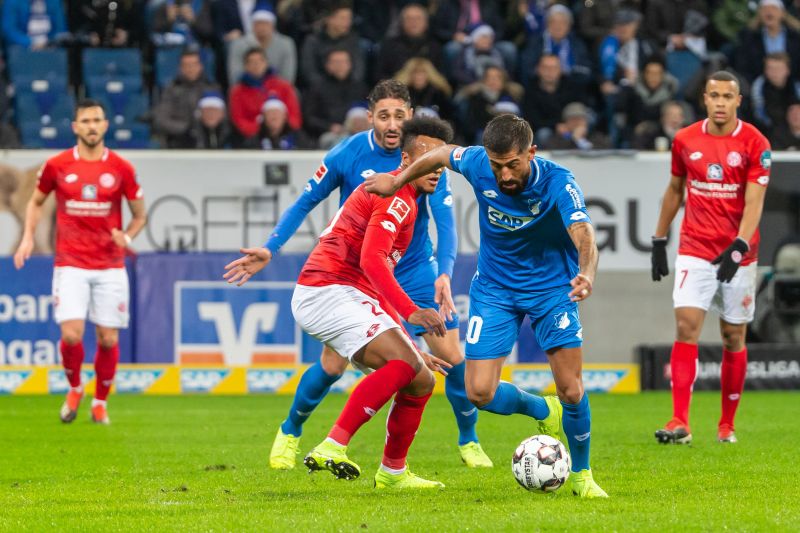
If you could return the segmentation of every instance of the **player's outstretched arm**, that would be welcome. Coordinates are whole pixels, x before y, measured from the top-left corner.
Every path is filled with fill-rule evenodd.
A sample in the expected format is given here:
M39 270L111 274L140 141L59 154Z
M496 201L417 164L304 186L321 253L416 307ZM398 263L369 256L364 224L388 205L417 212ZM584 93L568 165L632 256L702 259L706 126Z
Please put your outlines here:
M669 270L666 250L667 236L670 226L682 204L684 198L685 184L685 177L672 176L663 198L656 229L652 238L651 267L651 275L653 280L658 281L669 274Z
M450 154L459 146L453 145L444 145L426 153L415 161L409 166L395 176L384 173L377 173L365 179L365 189L369 192L384 197L392 196L404 185L420 177L431 173L440 168L445 167L452 169L450 165Z
M13 258L15 267L18 270L22 268L27 260L29 259L34 247L34 237L35 229L41 217L43 204L48 195L36 187L30 200L27 205L25 218L23 235Z
M239 250L244 256L231 262L224 267L226 271L222 276L230 283L236 283L239 287L246 282L255 274L261 270L271 261L272 254L268 248L244 248Z
M595 240L595 234L593 226L587 222L577 222L570 225L567 230L579 254L579 273L569 282L573 288L569 295L571 300L577 302L583 301L591 295L593 288L593 284L596 274L599 257L599 252Z

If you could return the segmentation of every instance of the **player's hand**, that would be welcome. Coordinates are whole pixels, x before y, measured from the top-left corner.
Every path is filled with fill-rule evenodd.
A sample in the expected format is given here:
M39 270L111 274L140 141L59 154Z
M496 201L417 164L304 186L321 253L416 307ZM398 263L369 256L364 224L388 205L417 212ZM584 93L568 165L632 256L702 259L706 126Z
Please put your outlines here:
M428 308L423 308L413 312L406 320L411 324L424 327L427 332L439 337L445 336L446 330L444 321L436 310Z
M244 256L231 262L224 267L226 271L222 277L230 283L236 283L239 287L246 282L255 274L264 268L272 260L272 254L270 250L266 248L244 248L239 250Z
M588 276L579 273L579 274L569 282L573 289L569 294L571 301L578 302L585 300L591 295L593 288L593 281Z
M441 274L436 280L434 285L435 289L434 301L439 305L439 313L443 320L446 321L452 320L453 316L456 311L452 295L449 275L445 274Z
M418 352L426 366L432 371L440 373L444 376L448 375L447 369L453 368L451 364L437 357L422 350L417 349Z
M399 188L396 183L395 176L385 173L376 173L366 178L364 182L365 188L366 191L383 197L388 197L394 195Z
M129 243L129 236L126 240L126 234L118 228L113 228L111 232L112 239L115 244L121 248L127 248Z
M21 269L30 257L34 247L34 242L32 236L23 236L13 257L14 266L17 270Z
M741 238L737 237L730 246L710 263L714 265L719 265L716 277L718 281L729 283L735 275L739 267L744 255L749 249L749 244Z
M653 281L660 281L662 277L666 277L669 273L666 248L667 244L667 237L653 237L652 240L651 263L651 275Z

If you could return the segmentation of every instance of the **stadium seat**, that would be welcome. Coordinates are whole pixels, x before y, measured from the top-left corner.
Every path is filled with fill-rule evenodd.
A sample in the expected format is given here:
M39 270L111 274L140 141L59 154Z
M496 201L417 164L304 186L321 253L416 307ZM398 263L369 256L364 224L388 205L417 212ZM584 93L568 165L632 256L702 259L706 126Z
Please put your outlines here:
M42 93L46 92L63 93L68 85L68 73L67 52L62 49L53 49L34 51L16 46L8 49L8 70L10 79L14 85L16 92L31 92Z
M17 124L37 123L41 126L46 126L65 121L71 122L75 103L73 96L67 92L58 94L50 92L20 92L15 97L15 114Z
M23 145L27 148L46 148L50 149L59 148L69 148L75 144L75 138L69 121L63 121L44 126L38 122L33 122L20 124L19 128Z
M177 74L181 55L183 51L183 47L164 47L156 49L155 66L155 79L156 85L159 89L163 89L174 79ZM214 79L216 66L213 51L207 48L201 48L200 53L204 68L205 75L210 79Z
M677 50L668 53L666 57L666 65L667 71L679 81L678 96L683 97L686 86L699 71L702 67L702 62L700 58L690 51L686 50Z

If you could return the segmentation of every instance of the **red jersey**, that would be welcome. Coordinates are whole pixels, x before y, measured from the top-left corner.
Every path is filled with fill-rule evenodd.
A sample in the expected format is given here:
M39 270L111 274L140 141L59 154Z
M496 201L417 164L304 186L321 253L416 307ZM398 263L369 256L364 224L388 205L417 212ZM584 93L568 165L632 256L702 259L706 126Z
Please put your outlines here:
M129 200L141 198L143 193L137 182L133 165L107 148L99 161L81 160L75 147L48 159L39 171L37 188L46 195L55 189L57 206L55 265L96 270L123 267L125 250L112 241L112 228L122 228L121 200L123 196Z
M711 261L721 254L738 235L745 204L745 191L748 183L753 183L766 187L769 181L771 158L769 141L751 124L738 120L736 128L728 136L714 136L707 132L707 118L682 129L675 136L672 149L672 175L685 178L687 191L685 209L680 238L679 254L692 256ZM757 229L749 243L750 248L740 264L746 265L756 261L760 236Z
M334 284L349 285L380 301L384 300L405 318L419 309L401 288L393 275L393 270L410 243L417 214L416 189L409 184L404 186L392 197L384 198L368 193L362 184L356 188L321 235L319 242L310 255L298 278L298 284L309 286L324 286Z

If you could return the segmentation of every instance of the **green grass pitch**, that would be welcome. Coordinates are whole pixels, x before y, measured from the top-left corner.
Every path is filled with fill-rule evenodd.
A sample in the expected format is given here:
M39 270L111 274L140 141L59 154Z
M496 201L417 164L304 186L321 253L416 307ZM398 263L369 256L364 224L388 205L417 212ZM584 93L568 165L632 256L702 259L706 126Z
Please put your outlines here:
M379 493L372 488L372 476L379 462L385 424L385 410L362 429L350 446L350 456L362 465L363 477L353 482L341 481L324 472L308 475L302 465L289 472L270 471L266 461L276 428L290 403L290 397L163 397L113 396L109 405L113 426L95 426L88 421L88 400L73 425L63 425L57 420L61 397L2 397L0 403L0 530L169 531L491 531L645 531L664 530L715 531L797 531L800 526L800 492L797 473L800 409L800 393L745 393L737 422L740 443L726 446L714 441L720 393L696 393L693 408L693 446L659 446L651 434L669 415L669 395L655 392L632 396L592 395L592 463L596 479L612 498L606 501L579 501L565 488L552 495L530 494L516 484L510 470L510 458L517 443L535 432L533 423L520 416L480 415L479 432L485 449L496 464L495 469L475 471L463 467L457 454L455 423L444 396L432 398L409 458L413 472L445 482L443 491ZM345 401L342 395L328 397L308 423L301 444L303 454L323 437Z

